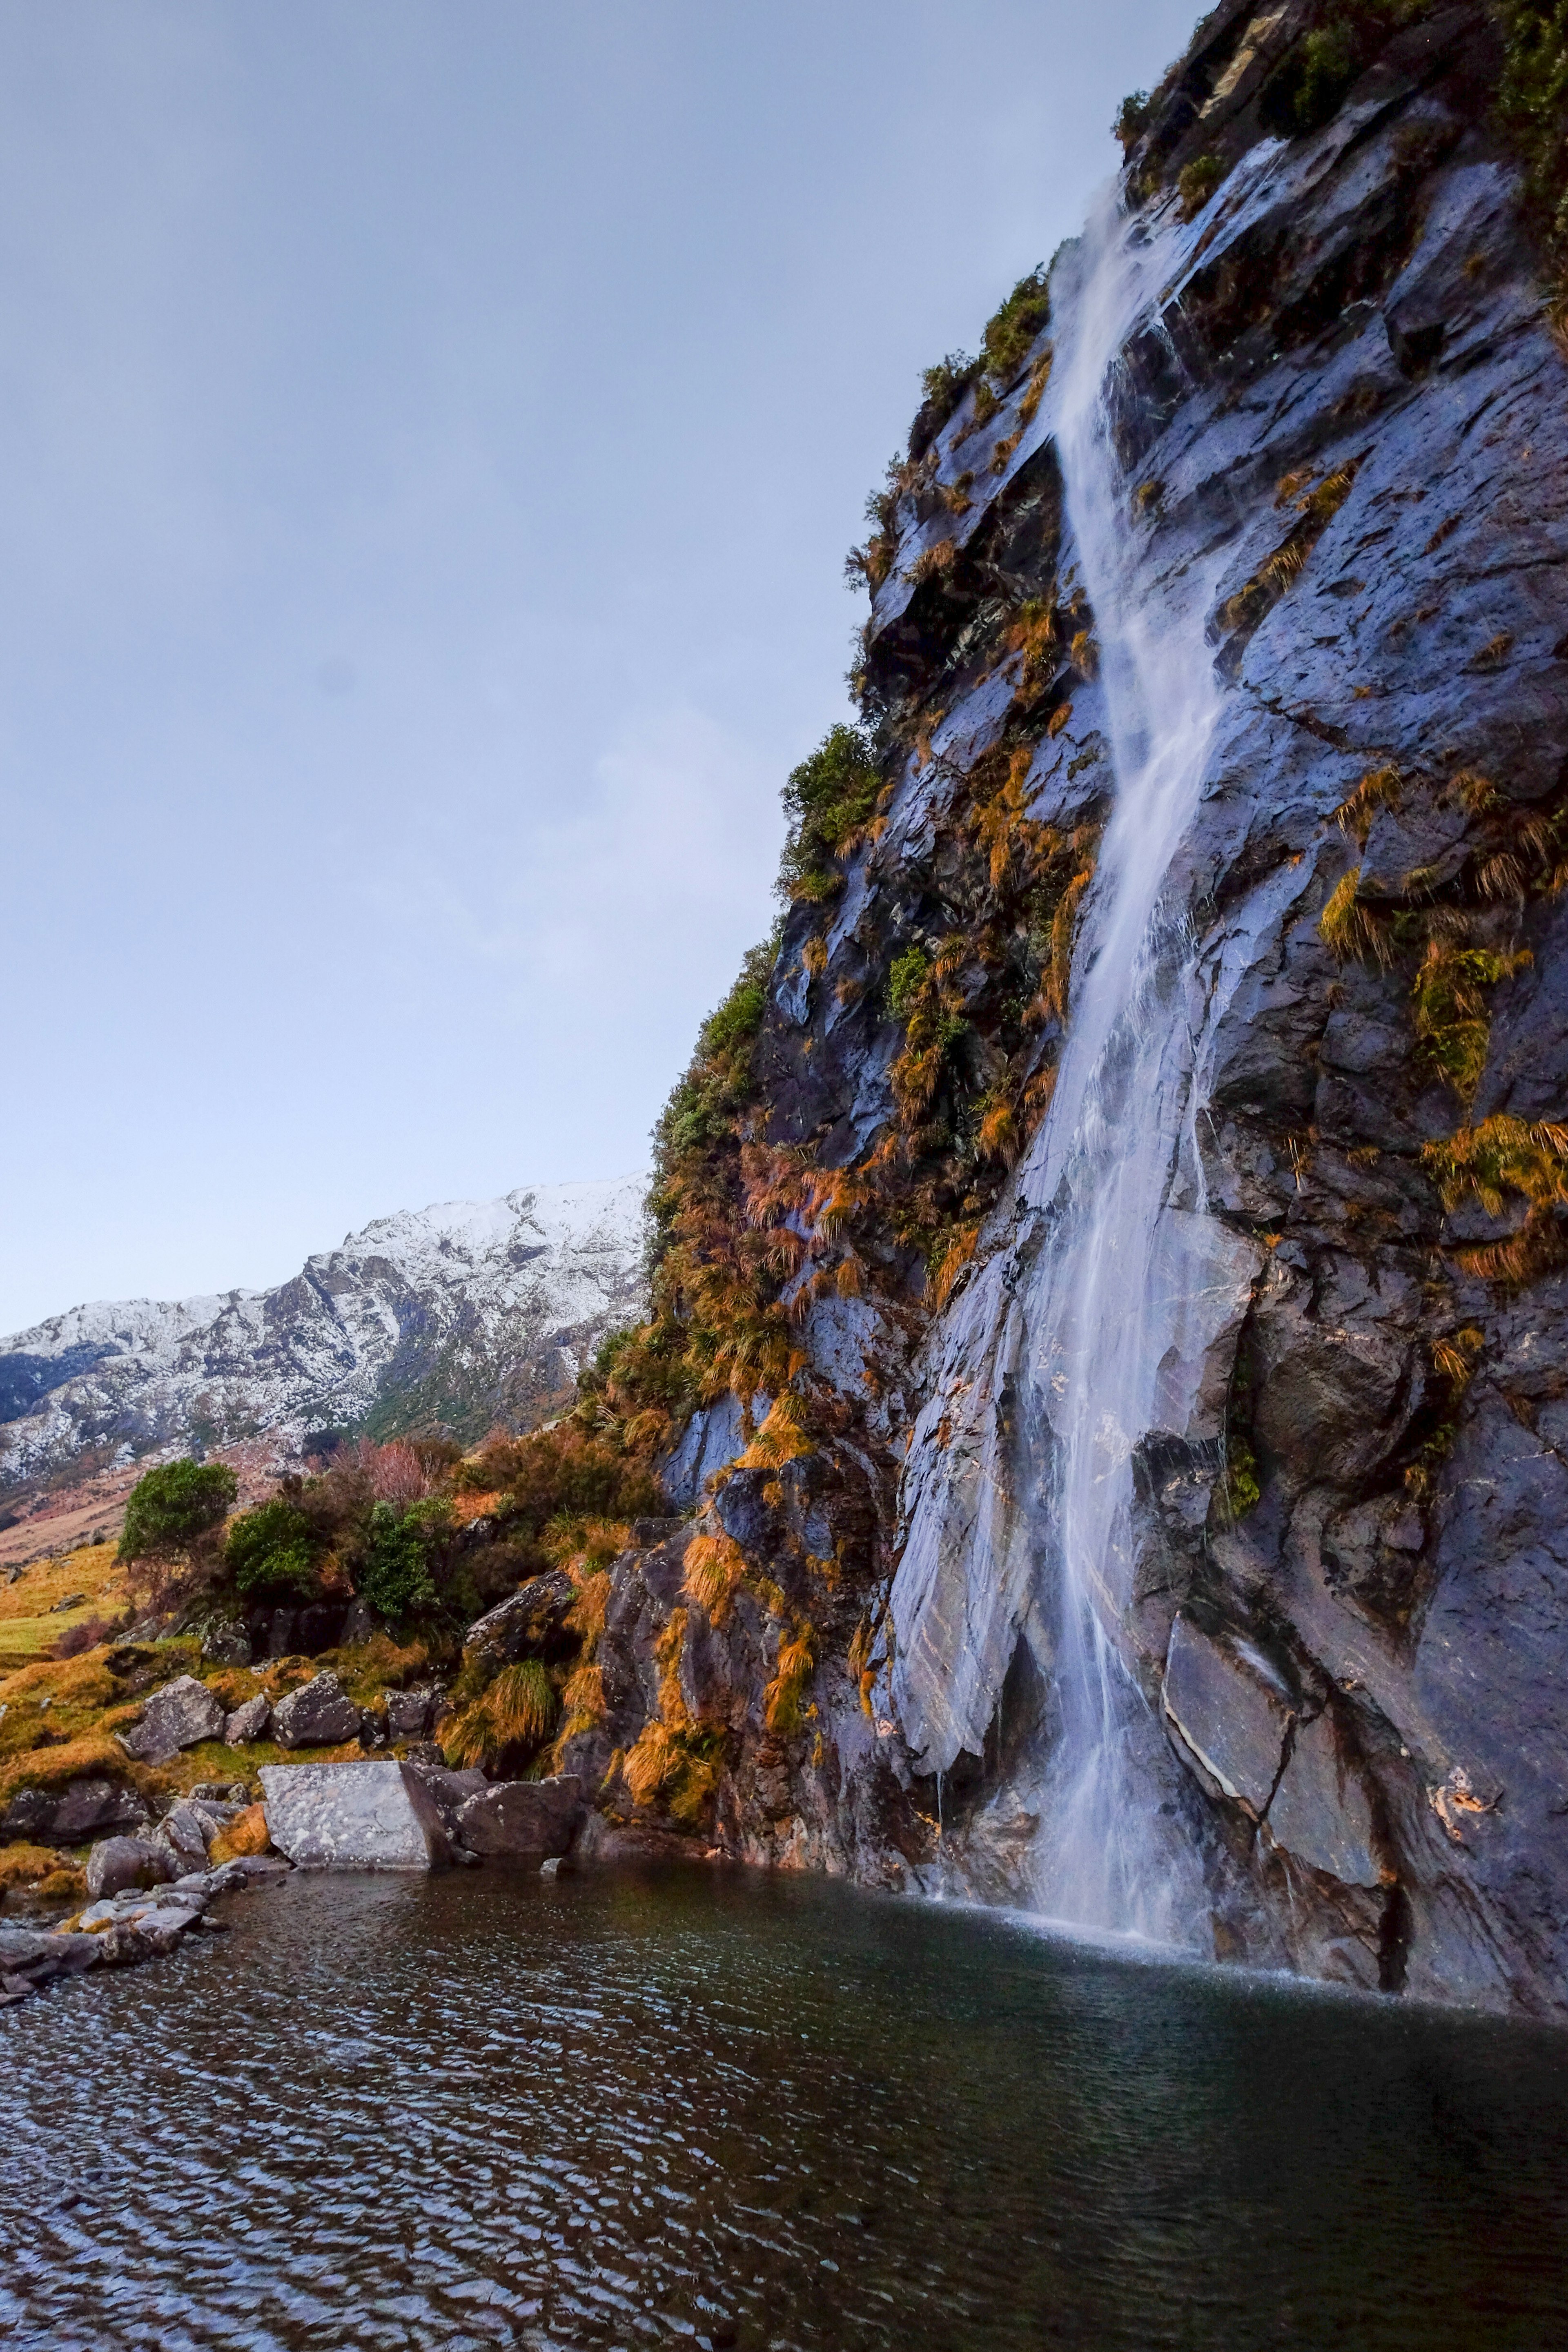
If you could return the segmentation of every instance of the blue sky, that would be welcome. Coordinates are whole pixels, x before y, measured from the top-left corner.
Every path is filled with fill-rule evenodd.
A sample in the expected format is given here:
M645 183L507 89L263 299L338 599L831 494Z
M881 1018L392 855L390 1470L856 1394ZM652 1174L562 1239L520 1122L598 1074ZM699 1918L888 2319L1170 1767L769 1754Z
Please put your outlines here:
M920 368L977 334L1001 294L1074 229L1117 155L1107 127L1124 90L1152 82L1191 31L1191 5L1055 0L800 0L778 9L710 0L0 0L0 959L7 1117L0 1171L0 1332L86 1299L269 1284L375 1213L644 1165L649 1127L744 950L770 926L782 777L837 717L858 602L841 583L842 557L917 402Z

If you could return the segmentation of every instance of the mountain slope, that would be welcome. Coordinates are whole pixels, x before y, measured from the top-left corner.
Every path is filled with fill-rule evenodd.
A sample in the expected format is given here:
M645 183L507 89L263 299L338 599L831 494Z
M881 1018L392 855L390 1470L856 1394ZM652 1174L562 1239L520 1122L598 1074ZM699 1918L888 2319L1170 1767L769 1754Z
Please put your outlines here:
M569 1394L579 1365L607 1330L635 1317L640 1306L644 1179L633 1176L607 1182L520 1189L494 1202L443 1203L376 1220L273 1290L231 1292L170 1302L142 1300L83 1305L0 1342L0 1488L194 1443L216 1447L263 1433L294 1444L312 1431L356 1428L383 1438L408 1429L438 1427L467 1441L497 1423L526 1427Z

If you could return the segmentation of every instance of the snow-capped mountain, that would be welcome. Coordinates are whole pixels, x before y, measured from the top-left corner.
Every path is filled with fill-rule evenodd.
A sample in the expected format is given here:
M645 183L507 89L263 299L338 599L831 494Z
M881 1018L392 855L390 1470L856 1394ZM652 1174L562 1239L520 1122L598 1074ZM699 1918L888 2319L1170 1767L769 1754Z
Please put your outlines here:
M496 1201L445 1203L375 1220L279 1286L163 1302L143 1300L83 1305L0 1342L0 1489L194 1443L211 1449L264 1434L293 1446L314 1432L356 1430L379 1437L436 1427L469 1441L497 1423L525 1428L565 1400L581 1363L606 1331L635 1318L641 1308L644 1176L609 1181L519 1189Z

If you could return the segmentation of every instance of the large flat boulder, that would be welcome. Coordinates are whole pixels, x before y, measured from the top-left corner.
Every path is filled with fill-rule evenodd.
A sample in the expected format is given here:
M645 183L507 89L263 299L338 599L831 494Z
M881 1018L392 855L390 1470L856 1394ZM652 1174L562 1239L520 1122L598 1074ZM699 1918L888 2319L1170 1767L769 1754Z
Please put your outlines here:
M358 1738L361 1726L360 1711L343 1691L335 1675L326 1670L279 1701L273 1711L273 1733L279 1743L288 1748L341 1744Z
M582 1781L570 1775L539 1780L496 1783L467 1799L458 1813L458 1834L462 1843L477 1853L538 1860L566 1853L584 1811Z
M295 1865L422 1870L445 1866L453 1857L438 1811L416 1772L395 1760L368 1759L261 1767L267 1825L272 1844Z
M222 1740L226 1712L220 1697L191 1675L182 1675L150 1696L139 1722L121 1739L127 1753L139 1761L153 1765L167 1761L182 1750L205 1740Z

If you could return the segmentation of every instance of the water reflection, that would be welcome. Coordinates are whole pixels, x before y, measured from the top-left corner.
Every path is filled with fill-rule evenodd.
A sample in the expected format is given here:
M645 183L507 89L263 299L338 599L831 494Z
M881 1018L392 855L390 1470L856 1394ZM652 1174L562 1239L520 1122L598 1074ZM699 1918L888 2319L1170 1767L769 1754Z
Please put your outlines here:
M1537 2347L1555 2340L1568 2249L1568 2038L1079 1951L986 1919L866 1898L832 1885L696 1872L552 1883L489 1872L422 1883L305 1876L232 1907L234 1931L138 1973L86 1979L0 2022L0 2340L68 2347L626 2347L686 2343L763 2352L969 2352L969 2347Z

